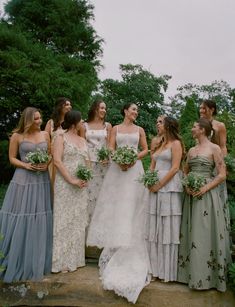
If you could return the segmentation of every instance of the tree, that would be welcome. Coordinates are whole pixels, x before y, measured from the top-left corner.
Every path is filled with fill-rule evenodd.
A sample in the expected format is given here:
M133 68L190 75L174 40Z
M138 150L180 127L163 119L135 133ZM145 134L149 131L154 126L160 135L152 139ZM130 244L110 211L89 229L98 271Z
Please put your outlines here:
M66 96L72 99L74 107L86 113L91 93L96 89L98 82L97 71L99 65L98 57L101 53L101 46L102 40L98 38L89 22L93 15L92 11L93 7L84 0L79 1L69 0L33 0L29 1L17 0L11 0L6 6L7 17L0 22L0 114L1 138L6 138L6 133L12 130L19 118L20 112L27 106L34 106L39 108L43 111L44 119L48 119L52 111L55 99L59 96Z
M232 89L229 84L225 81L221 80L222 81L214 81L208 85L198 85L190 83L177 88L178 92L175 96L171 97L171 107L174 114L179 117L183 110L186 103L186 97L193 97L195 103L198 108L201 100L206 99L213 99L216 103L218 107L219 112L221 113L224 111L235 112L235 89Z
M138 124L144 128L147 134L155 134L155 122L159 114L164 112L164 97L163 93L167 88L167 80L171 77L167 76L163 76L157 77L150 72L146 70L140 65L126 64L128 65L120 65L120 68L122 80L121 81L109 79L103 80L100 91L108 107L108 120L112 122L113 125L120 123L123 119L120 112L122 106L126 103L132 102L138 105L139 109L139 115L137 121Z

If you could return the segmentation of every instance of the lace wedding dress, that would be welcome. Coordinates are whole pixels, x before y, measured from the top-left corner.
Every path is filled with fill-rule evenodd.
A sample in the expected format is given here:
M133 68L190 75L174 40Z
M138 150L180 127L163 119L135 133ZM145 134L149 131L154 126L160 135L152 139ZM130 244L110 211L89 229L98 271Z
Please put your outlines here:
M149 281L149 270L150 266L148 256L144 235L145 215L146 208L145 195L146 190L143 185L138 182L138 178L143 172L142 162L138 160L135 165L126 171L122 171L116 163L111 163L110 167L107 172L99 195L88 233L87 245L92 246L97 246L100 248L104 248L99 260L100 274L104 289L110 290L114 290L118 295L126 297L128 301L135 303L141 291ZM134 147L137 151L139 140L139 129L136 133L126 134L117 132L116 141L118 147L126 145Z
M83 188L83 189L68 183L62 176L59 171L57 171L55 180L54 193L54 216L53 247L52 272L59 272L63 270L73 271L80 267L85 265L85 229L87 225L88 218L87 209L88 200L87 199L87 190ZM88 156L86 148L79 148L75 145L68 142L65 132L64 137L64 147L63 162L70 174L75 175L78 164L82 164L85 165L85 160L87 160Z

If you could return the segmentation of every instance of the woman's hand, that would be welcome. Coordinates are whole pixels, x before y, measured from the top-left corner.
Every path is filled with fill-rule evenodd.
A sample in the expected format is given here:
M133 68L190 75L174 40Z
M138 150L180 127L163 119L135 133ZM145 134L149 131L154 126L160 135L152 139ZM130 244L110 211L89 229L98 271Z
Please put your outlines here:
M122 171L126 171L130 168L134 166L136 162L129 164L118 164Z
M161 187L158 181L155 185L151 186L148 187L149 191L154 193L158 192Z
M208 190L206 186L205 184L205 186L201 187L199 191L195 191L191 193L193 194L190 194L194 197L198 197L199 198L207 192L208 192Z
M42 172L47 170L48 166L48 164L46 163L39 164L25 163L24 166L24 168L31 171L36 171L34 172L38 171Z
M82 189L83 188L88 186L88 182L87 181L76 178L74 178L71 180L71 184L75 185L76 186L77 186Z

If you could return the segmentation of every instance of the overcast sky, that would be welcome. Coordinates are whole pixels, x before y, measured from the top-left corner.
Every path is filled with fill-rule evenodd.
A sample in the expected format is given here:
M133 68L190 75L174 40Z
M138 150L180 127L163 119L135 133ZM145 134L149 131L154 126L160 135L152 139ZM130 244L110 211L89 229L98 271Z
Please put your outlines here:
M101 60L104 68L100 73L100 79L111 78L120 79L119 64L140 64L158 76L162 74L168 74L173 77L169 82L169 91L167 95L175 95L176 87L190 82L198 84L208 84L215 80L226 80L233 88L235 85L235 0L91 0L95 7L95 19L94 26L99 36L105 40L103 47L104 52ZM0 3L6 2L1 0Z

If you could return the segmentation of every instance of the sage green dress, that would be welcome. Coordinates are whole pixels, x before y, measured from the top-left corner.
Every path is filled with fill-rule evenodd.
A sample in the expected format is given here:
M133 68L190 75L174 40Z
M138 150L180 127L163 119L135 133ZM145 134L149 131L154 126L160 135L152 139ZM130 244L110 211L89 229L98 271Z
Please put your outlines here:
M202 199L197 199L185 193L183 204L183 211L181 227L178 263L178 282L187 283L190 288L200 290L214 288L220 291L226 291L226 276L227 266L231 259L228 236L229 236L225 223L222 200L219 195L219 188L216 187L203 195ZM205 156L198 156L193 158L189 161L190 171L199 173L205 177L208 183L213 178L214 162Z

